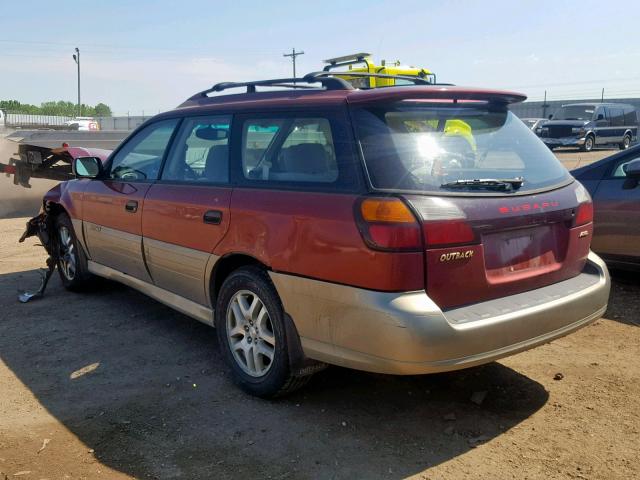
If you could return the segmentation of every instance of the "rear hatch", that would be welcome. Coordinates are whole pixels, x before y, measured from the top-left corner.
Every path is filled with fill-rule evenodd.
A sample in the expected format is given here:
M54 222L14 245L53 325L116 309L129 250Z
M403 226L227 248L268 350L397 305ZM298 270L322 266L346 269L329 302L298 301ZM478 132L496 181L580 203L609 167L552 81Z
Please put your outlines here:
M442 308L458 306L518 293L554 283L576 276L583 270L589 250L592 227L588 203L581 203L578 199L585 196L581 186L575 183L548 193L507 198L449 198L409 195L405 198L418 214L422 229L425 255L426 289L430 297Z
M462 102L441 98L433 103L427 98L407 98L393 103L362 106L353 109L353 116L368 175L375 194L401 198L412 210L421 231L425 265L425 287L430 297L443 309L465 305L522 292L558 282L577 275L584 267L589 250L592 228L592 205L587 191L570 176L566 170L533 132L508 110L504 101L467 98Z

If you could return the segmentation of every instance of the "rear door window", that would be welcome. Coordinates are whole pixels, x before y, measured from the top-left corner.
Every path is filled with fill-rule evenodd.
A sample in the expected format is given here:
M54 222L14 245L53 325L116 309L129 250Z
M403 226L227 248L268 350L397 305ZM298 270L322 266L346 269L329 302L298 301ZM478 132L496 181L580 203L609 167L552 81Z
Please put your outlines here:
M280 183L301 183L334 184L338 181L339 175L338 162L330 119L319 117L290 117L288 118L270 118L248 119L243 123L241 150L243 176L247 180L259 182Z
M624 124L624 116L622 108L609 108L610 115L611 121L611 126L623 126Z
M635 109L625 109L625 121L624 121L626 126L634 126L638 124L637 116L636 111Z

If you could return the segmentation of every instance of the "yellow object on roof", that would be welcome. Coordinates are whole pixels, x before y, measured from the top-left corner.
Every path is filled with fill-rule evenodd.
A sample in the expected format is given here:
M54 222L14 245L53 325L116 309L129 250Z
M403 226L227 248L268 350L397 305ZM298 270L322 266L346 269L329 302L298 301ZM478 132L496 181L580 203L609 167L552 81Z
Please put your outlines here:
M423 78L430 83L436 83L436 77L434 73L427 69L410 66L404 66L398 61L388 65L386 61L382 60L380 65L376 65L371 58L371 54L363 52L353 54L329 59L324 61L328 65L323 69L326 71L342 67L347 67L347 71L343 70L334 73L336 76L348 81L356 88L371 88L392 86L407 85L413 84L410 80L389 78L348 76L348 72L393 75Z

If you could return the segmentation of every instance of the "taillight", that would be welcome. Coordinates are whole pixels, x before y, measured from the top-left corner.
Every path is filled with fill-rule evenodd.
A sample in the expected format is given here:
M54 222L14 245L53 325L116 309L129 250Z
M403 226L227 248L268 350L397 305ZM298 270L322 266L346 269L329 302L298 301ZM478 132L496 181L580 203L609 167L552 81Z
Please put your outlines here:
M578 206L577 211L575 217L575 226L580 226L592 222L594 213L593 209L593 205L591 201L587 201L589 202L582 203Z
M428 246L440 246L447 245L466 244L474 242L476 238L475 234L472 228L466 221L455 219L449 220L430 222L425 222L423 227L425 234L425 238Z
M578 183L575 191L577 200L579 204L575 213L574 222L574 226L578 226L593 222L594 213L591 196L584 186Z
M359 230L368 246L374 249L388 251L422 251L422 242L420 226L414 215L408 207L401 199L393 197L365 197L356 202L355 215Z

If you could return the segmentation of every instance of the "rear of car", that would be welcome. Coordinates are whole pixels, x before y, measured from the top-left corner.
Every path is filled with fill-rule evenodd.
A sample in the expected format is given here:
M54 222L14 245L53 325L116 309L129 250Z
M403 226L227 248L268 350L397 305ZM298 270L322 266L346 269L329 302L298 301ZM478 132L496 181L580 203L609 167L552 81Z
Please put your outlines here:
M509 111L502 99L435 99L408 91L392 101L350 97L350 109L370 192L357 200L354 207L355 218L366 249L396 258L386 275L397 278L393 265L399 265L404 258L421 254L422 289L403 292L401 280L397 290L378 291L300 279L301 287L293 288L275 279L282 292L314 291L303 307L292 306L294 293L283 298L297 323L338 315L332 322L331 344L302 339L309 356L331 363L383 373L412 374L450 370L487 362L549 341L577 329L600 317L606 309L610 283L605 265L590 251L593 211L589 195L526 126ZM445 134L449 122L465 123L473 134L476 149L458 137ZM351 268L367 269L366 263Z

